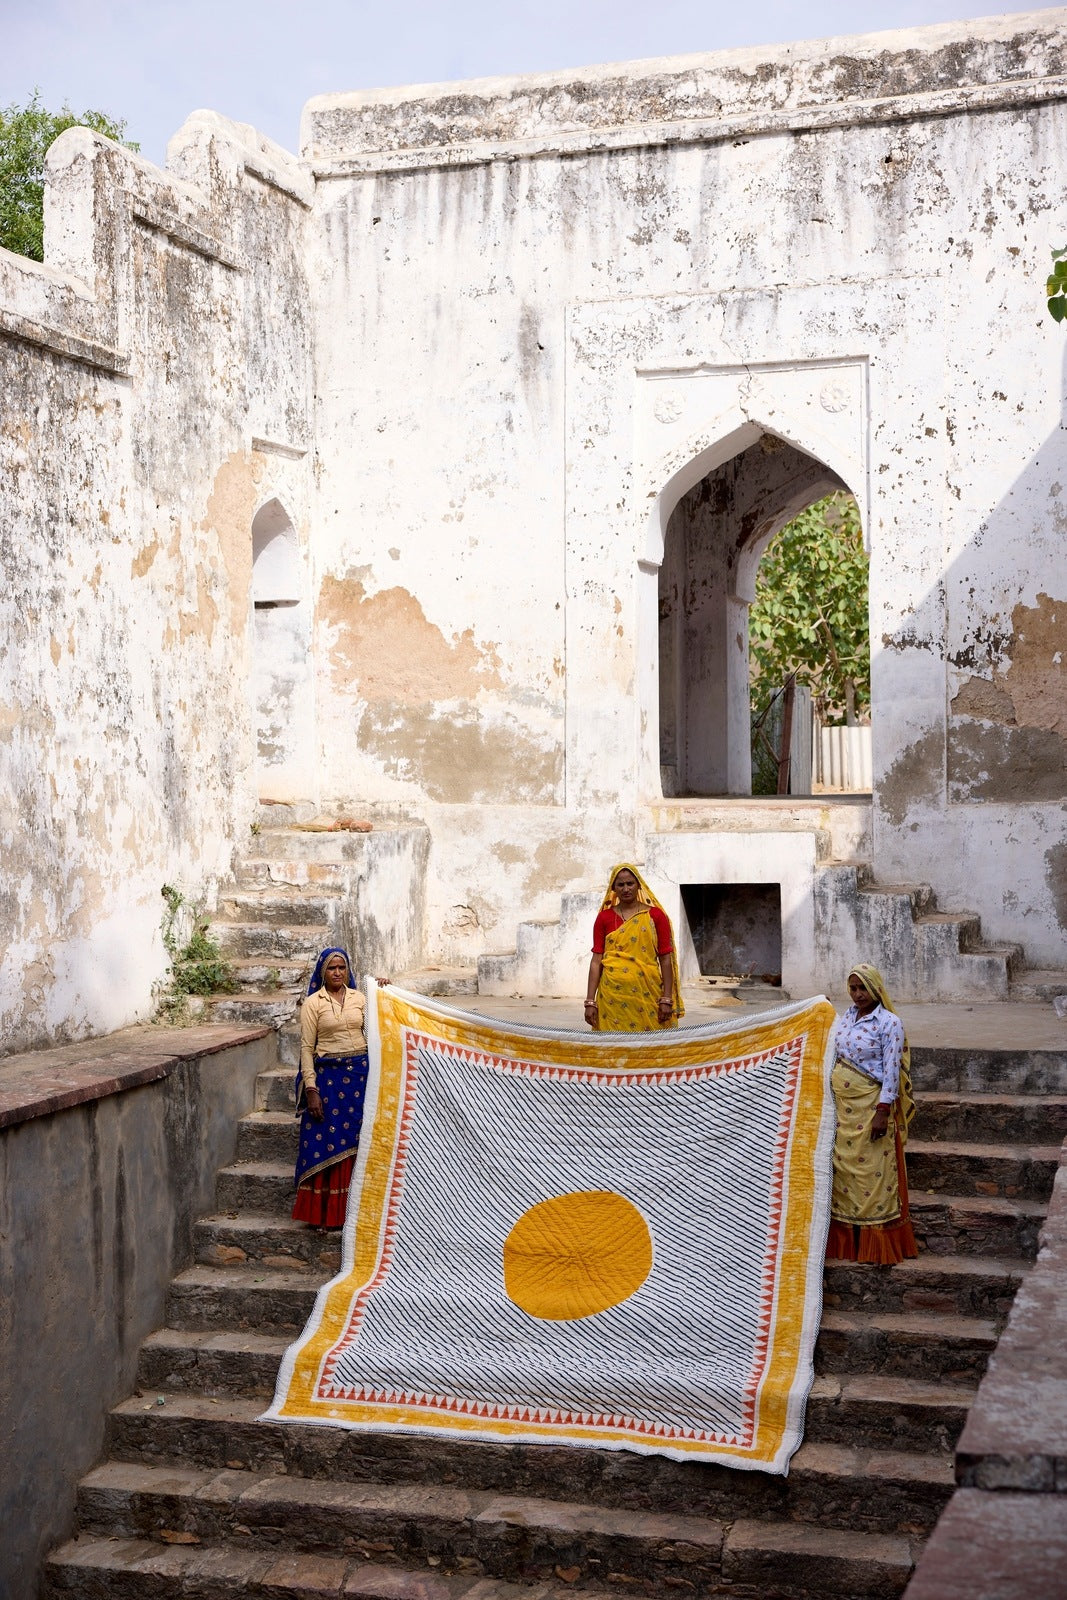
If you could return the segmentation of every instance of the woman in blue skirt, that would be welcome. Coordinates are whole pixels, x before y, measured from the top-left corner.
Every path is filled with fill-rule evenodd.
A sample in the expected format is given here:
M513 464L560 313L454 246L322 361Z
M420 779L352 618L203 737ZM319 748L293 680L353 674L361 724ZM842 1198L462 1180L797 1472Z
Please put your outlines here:
M340 1227L344 1223L352 1172L362 1124L368 1069L365 1023L365 997L356 987L347 953L341 948L327 948L319 955L301 1011L301 1056L296 1091L301 1133L294 1181L298 1187L292 1217L318 1227Z

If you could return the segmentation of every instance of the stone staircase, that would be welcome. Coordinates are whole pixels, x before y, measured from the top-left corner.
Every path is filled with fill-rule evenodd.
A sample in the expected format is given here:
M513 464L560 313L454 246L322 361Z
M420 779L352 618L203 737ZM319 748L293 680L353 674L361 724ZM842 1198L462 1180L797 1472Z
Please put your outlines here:
M428 830L418 824L398 824L361 832L318 832L299 825L262 826L235 865L234 883L223 890L209 931L231 964L239 986L236 994L212 996L204 1007L209 1021L267 1023L279 1028L293 1019L319 950L332 943L347 948L360 970L392 975L413 966L422 957L425 865L429 846Z
M292 1156L291 1062L260 1075L255 1109L241 1121L235 1163L219 1174L216 1211L197 1225L195 1262L172 1283L167 1326L145 1341L137 1392L110 1417L106 1460L80 1485L77 1533L46 1564L43 1599L256 1600L352 1595L381 1600L560 1600L565 1594L732 1595L757 1600L826 1600L902 1594L921 1546L953 1490L953 1447L1015 1292L1032 1260L1067 1120L1067 1055L916 1051L914 1070L920 1108L909 1156L913 1217L924 1254L892 1271L834 1264L826 1269L824 1309L805 1438L786 1478L631 1453L451 1441L260 1422L284 1351L312 1309L317 1288L340 1264L339 1238L290 1221Z

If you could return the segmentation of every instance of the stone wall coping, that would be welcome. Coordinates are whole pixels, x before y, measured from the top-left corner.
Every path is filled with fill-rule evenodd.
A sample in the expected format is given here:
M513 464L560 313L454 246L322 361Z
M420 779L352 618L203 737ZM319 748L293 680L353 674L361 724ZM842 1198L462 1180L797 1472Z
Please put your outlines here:
M1007 1324L980 1385L956 1450L956 1477L961 1486L985 1490L1067 1494L1067 1145L1065 1141L1035 1264L1018 1290Z
M324 95L309 100L302 118L301 153L318 178L415 165L461 165L490 159L633 147L653 143L740 137L858 121L891 121L1037 103L1064 95L1067 10L1057 8L965 22L512 77Z
M187 1028L161 1027L146 1024L130 1027L98 1039L10 1056L0 1061L0 1130L169 1077L186 1062L258 1040L273 1030L266 1026L205 1025Z

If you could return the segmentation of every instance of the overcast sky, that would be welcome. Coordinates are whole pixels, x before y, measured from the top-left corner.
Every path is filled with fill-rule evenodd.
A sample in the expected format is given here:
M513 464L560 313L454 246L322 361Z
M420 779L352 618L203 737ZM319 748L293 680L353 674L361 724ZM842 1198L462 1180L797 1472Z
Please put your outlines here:
M38 85L48 109L100 110L127 121L127 137L139 140L144 154L161 163L167 141L193 109L209 108L250 124L296 152L301 107L313 94L492 75L543 71L608 62L912 26L1012 9L950 0L683 0L393 0L120 0L0 0L0 106L24 102Z

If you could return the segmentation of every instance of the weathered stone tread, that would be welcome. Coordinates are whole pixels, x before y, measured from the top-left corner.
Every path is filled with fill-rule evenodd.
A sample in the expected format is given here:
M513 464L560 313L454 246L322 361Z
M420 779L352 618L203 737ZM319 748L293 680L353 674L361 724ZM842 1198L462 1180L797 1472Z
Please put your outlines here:
M52 1555L47 1567L44 1600L67 1596L82 1600L173 1600L216 1600L220 1593L232 1592L248 1600L309 1600L358 1596L366 1600L563 1600L583 1600L585 1590L548 1584L515 1585L469 1573L445 1574L427 1567L419 1570L327 1556L261 1550L234 1545L172 1545L141 1539L83 1539L73 1540Z

